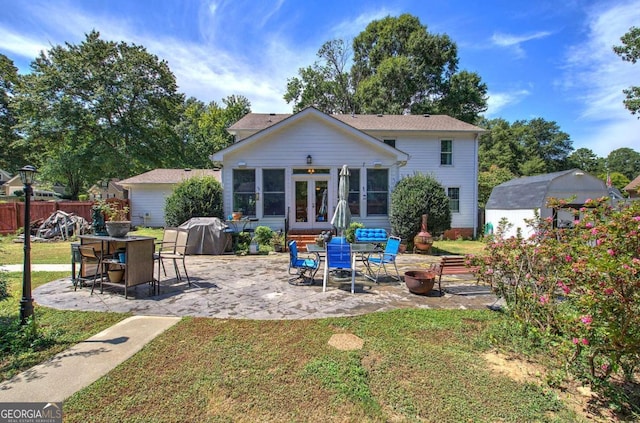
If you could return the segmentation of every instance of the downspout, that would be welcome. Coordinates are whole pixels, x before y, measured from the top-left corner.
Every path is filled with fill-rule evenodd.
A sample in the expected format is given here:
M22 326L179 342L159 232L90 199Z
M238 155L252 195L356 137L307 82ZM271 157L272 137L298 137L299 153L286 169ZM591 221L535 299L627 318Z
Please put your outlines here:
M473 238L477 239L479 208L478 207L478 179L479 160L478 156L479 152L479 133L476 133L474 141L474 178L473 199L474 209L475 211L473 221Z

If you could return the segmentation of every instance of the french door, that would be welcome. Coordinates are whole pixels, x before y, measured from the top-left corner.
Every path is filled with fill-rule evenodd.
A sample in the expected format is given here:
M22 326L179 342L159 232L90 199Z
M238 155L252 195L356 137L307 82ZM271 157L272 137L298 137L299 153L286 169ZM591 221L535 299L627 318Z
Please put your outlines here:
M326 229L330 228L329 220L331 219L330 212L332 205L331 203L332 199L328 192L329 182L329 175L324 176L304 177L293 178L294 215L291 220L290 227L301 229Z

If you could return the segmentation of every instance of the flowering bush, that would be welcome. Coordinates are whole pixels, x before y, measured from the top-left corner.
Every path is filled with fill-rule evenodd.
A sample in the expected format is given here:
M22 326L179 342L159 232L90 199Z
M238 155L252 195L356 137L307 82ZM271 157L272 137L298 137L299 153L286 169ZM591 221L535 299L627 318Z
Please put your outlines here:
M603 380L621 368L629 380L640 363L640 201L614 209L607 204L608 199L604 199L588 200L582 209L574 210L576 218L572 228L553 228L552 219L534 219L528 224L533 225L534 233L528 240L521 237L503 238L505 222L500 224L495 236L488 242L485 256L470 257L470 264L478 266L481 277L490 282L498 294L506 300L508 314L519 321L563 340L562 348L568 351L567 360L577 374ZM555 208L568 208L567 201L553 200L548 206Z

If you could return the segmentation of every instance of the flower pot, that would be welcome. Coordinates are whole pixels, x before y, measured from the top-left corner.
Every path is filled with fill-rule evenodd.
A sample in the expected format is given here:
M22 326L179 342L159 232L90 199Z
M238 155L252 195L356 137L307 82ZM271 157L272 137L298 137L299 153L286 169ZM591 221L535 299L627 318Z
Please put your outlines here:
M233 212L232 214L232 218L234 221L238 221L241 220L243 213L238 211L239 212Z
M105 223L107 232L110 236L120 238L125 237L130 230L131 226L131 221L109 221Z
M405 272L405 283L410 292L417 294L427 294L432 290L435 283L435 273L431 271L424 271L417 270L413 271L409 271Z
M108 275L109 281L115 283L119 283L122 281L124 273L124 269L111 269L113 270L108 270Z

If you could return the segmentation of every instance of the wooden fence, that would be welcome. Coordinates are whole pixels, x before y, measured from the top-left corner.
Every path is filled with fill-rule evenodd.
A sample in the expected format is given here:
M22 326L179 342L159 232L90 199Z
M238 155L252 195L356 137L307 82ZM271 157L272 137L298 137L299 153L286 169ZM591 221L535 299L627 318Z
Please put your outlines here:
M47 219L57 211L62 211L82 217L90 223L92 220L92 208L96 203L93 201L58 201L54 202L46 201L30 201L30 212L31 222ZM24 227L24 202L13 202L11 203L0 203L0 234L4 235L14 233L20 228ZM129 207L129 200L112 199L106 200L110 203L115 202L120 203L120 207Z

